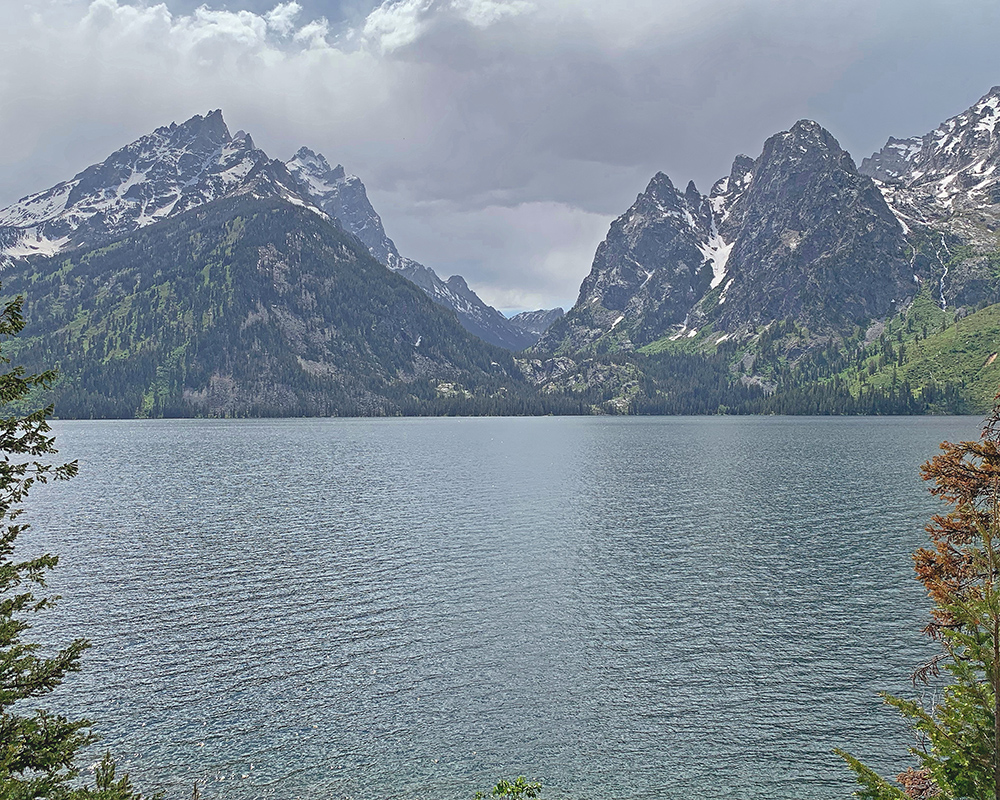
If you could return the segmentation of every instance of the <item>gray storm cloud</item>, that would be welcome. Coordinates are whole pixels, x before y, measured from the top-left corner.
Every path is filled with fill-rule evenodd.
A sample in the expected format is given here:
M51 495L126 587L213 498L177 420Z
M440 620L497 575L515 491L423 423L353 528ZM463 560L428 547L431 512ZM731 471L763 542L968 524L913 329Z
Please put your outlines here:
M598 242L655 171L664 170L681 185L693 177L702 190L723 173L739 151L756 156L765 137L805 116L819 119L860 159L892 135L920 134L1000 82L990 35L1000 16L988 3L968 2L959 16L948 2L725 0L697 3L668 0L388 0L375 8L354 6L347 24L342 7L293 2L204 5L52 0L0 10L0 206L62 180L152 128L221 106L232 129L245 128L270 155L284 158L304 143L361 176L399 250L447 275L459 271L488 302L507 309L572 303Z

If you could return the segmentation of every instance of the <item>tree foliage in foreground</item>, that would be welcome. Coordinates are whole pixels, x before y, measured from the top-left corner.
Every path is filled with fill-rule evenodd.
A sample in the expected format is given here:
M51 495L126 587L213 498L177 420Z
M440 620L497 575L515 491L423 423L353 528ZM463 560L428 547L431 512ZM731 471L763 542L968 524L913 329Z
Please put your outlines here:
M952 678L939 700L928 707L912 700L886 695L885 700L908 719L919 737L919 745L911 749L921 767L898 776L899 785L890 782L848 754L838 750L856 774L862 788L856 795L869 800L940 797L944 800L963 798L1000 800L1000 543L1000 404L988 419L980 441L941 444L941 452L922 467L923 479L934 482L930 491L950 506L946 513L935 515L927 528L931 543L914 554L916 573L935 605L924 632L941 645L941 653L917 672L915 678L926 680L942 671Z
M491 798L510 798L514 800L537 798L541 792L542 783L529 781L522 775L513 781L502 779L488 792L479 791L474 795L474 800L487 800Z
M52 606L56 598L36 596L35 591L44 588L46 574L57 565L57 557L48 553L21 561L15 560L15 542L28 526L18 521L28 492L34 484L68 479L77 473L77 463L55 464L48 459L56 452L47 419L52 412L51 406L23 416L11 415L0 417L0 800L140 800L141 796L132 789L128 776L116 778L114 763L107 755L96 770L94 788L79 785L79 768L73 763L79 749L95 741L87 720L75 720L31 706L62 683L67 674L78 670L80 658L88 643L78 638L52 655L43 655L40 645L23 639L31 627L31 616ZM28 375L22 367L15 367L0 376L0 407L11 408L37 387L47 387L55 377L54 370ZM0 336L4 341L17 334L24 326L19 297L0 309ZM0 363L9 364L11 360L0 355Z

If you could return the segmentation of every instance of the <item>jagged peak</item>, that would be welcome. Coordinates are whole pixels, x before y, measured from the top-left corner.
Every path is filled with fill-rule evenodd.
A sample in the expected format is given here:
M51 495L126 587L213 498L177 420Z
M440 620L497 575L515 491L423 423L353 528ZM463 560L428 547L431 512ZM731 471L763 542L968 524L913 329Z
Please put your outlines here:
M237 142L242 142L250 149L257 149L250 134L241 129L232 137L232 141Z
M23 247L16 241L4 251L53 253L65 248L91 244L128 233L220 197L239 194L295 196L297 191L287 169L257 148L249 134L241 130L231 136L220 108L203 115L197 114L180 124L173 122L144 135L75 175L71 180L25 198L0 212L2 224L25 230Z
M713 186L710 192L710 197L714 198L728 194L733 191L741 191L752 177L755 166L755 160L744 154L739 154L734 158L729 175L719 179Z
M807 119L800 119L788 131L777 134L767 141L771 140L790 142L803 146L812 146L838 153L843 151L838 141L829 131L816 121Z
M745 154L738 154L734 159L731 169L730 176L738 178L743 177L753 169L755 162L753 158Z
M216 109L209 112L205 116L195 115L180 125L179 129L189 131L199 136L226 141L232 140L221 109Z
M645 193L655 193L663 189L668 189L671 191L676 191L675 187L668 175L659 170L651 179L646 188Z
M331 172L331 168L329 163L323 155L312 150L306 146L302 146L296 152L292 158L287 162L291 165L297 164L309 167L325 174Z
M665 204L673 206L683 204L683 196L664 172L658 171L650 180L644 191L637 196L636 203L641 205L647 202L651 202L660 205Z
M809 133L818 133L826 130L824 127L814 120L804 118L797 121L791 128L789 132L794 133L800 133L804 132Z
M778 164L811 162L820 163L831 163L848 172L856 174L857 169L851 156L840 145L836 138L826 128L812 120L804 119L798 121L787 131L781 132L770 137L765 142L761 157L756 164L757 171L763 172Z
M970 110L977 112L982 113L985 107L989 107L996 108L1000 100L1000 85L995 85L972 106Z

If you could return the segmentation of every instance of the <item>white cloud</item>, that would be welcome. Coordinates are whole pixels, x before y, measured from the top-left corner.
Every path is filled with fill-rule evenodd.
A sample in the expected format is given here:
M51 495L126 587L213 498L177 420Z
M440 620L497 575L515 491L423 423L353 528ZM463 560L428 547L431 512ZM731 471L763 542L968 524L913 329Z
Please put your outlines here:
M382 5L372 11L366 19L363 28L363 40L370 46L374 46L384 53L391 52L414 42L422 35L429 25L429 13L434 5L434 0L403 0L399 2L387 0Z
M282 36L287 36L294 30L295 24L295 20L300 14L302 10L301 4L293 1L291 2L280 3L264 15L266 21L268 26L277 33Z
M463 18L477 28L484 29L498 22L505 17L514 17L536 10L535 4L526 0L453 0L451 7Z
M320 19L308 23L294 33L294 37L295 41L305 43L310 49L322 49L329 46L327 39L329 32L329 22L325 19Z

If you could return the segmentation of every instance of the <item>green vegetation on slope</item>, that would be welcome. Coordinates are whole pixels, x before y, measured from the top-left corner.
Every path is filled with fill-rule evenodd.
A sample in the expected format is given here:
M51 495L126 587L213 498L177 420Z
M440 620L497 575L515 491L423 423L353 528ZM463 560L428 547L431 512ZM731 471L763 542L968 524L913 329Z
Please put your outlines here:
M885 364L867 379L873 385L885 385L892 380L893 365L898 379L907 381L915 385L939 385L960 384L971 410L983 411L989 408L1000 384L1000 364L997 360L1000 349L1000 305L992 305L959 320L942 331L909 343L899 342L896 346L897 364Z
M579 412L579 402L538 396L520 375L510 354L466 333L453 314L437 306L414 285L377 263L356 239L314 213L277 200L242 197L215 202L106 246L53 259L36 259L4 271L4 296L24 295L27 325L15 356L30 368L55 363L62 374L54 392L57 413L64 417L344 415Z

